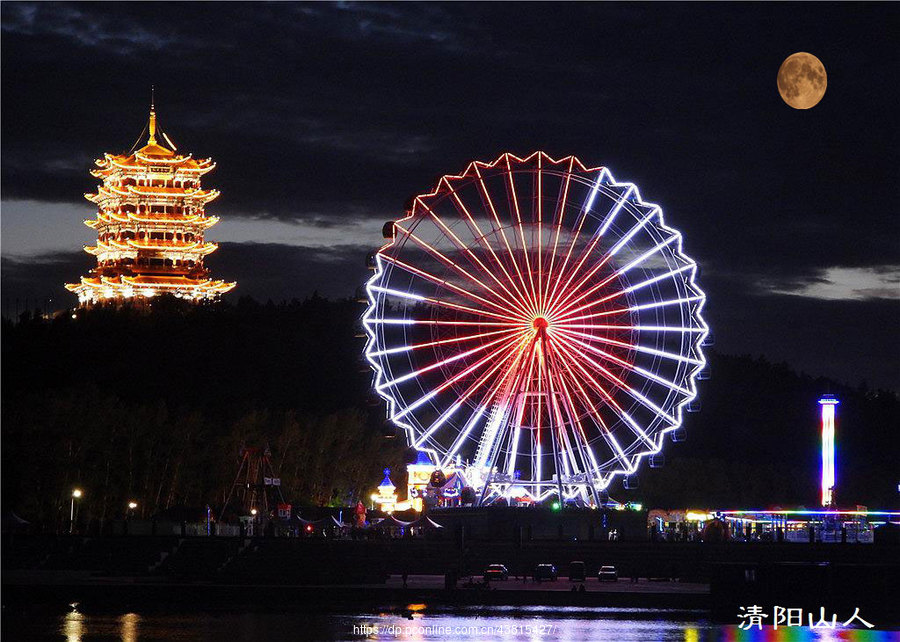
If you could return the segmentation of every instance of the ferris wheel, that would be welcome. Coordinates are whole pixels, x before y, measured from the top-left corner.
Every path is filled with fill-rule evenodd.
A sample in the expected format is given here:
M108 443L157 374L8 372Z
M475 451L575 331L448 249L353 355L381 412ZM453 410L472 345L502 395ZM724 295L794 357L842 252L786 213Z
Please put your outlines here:
M492 163L472 161L462 174L441 177L433 191L414 198L405 217L385 225L386 244L369 258L374 273L367 285L368 309L362 320L368 337L365 354L375 372L374 389L386 400L389 419L404 432L410 446L429 455L437 467L461 467L483 504L505 496L541 501L551 495L595 503L618 474L632 480L642 458L650 454L660 460L665 434L681 437L682 412L696 407L696 380L704 377L708 328L701 315L706 297L695 282L697 265L682 252L682 236L664 222L661 207L643 201L635 184L617 182L606 167L588 168L572 155L556 161L540 151L523 158L506 153Z

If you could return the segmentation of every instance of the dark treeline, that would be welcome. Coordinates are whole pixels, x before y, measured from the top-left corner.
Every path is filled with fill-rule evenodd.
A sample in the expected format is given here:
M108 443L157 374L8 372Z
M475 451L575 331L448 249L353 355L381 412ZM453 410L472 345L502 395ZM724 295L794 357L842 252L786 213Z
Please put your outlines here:
M369 406L368 388L371 376L360 358L364 340L354 337L354 326L363 308L353 300L327 301L316 296L301 302L260 305L252 300L187 307L175 301L159 301L150 314L145 310L103 308L60 315L52 320L26 314L16 323L3 320L3 507L49 526L67 519L71 488L85 488L82 506L93 517L120 518L128 501L136 500L143 517L180 506L221 506L238 470L240 447L269 445L285 498L297 504L345 504L372 491L384 466L401 469L405 445L382 437L383 409Z
M249 299L194 308L160 300L152 310L100 309L60 315L52 320L26 314L15 323L4 319L2 342L2 490L4 510L51 525L67 518L69 492L77 485L86 489L82 509L97 517L122 517L127 500L137 500L144 517L178 506L221 505L236 473L241 445L270 445L286 498L300 504L344 504L371 493L385 465L395 469L394 483L402 487L403 442L382 438L383 408L370 406L370 373L361 359L363 340L354 336L362 307L353 300L329 301L315 296L304 301L261 305ZM687 442L667 444L665 467L652 470L643 465L639 490L611 489L613 497L661 507L769 507L775 505L815 505L818 498L819 434L817 398L828 391L838 396L838 500L840 504L897 507L898 443L897 420L900 404L894 393L849 386L796 373L787 366L745 356L728 356L711 353L712 380L701 382L702 413L686 414Z

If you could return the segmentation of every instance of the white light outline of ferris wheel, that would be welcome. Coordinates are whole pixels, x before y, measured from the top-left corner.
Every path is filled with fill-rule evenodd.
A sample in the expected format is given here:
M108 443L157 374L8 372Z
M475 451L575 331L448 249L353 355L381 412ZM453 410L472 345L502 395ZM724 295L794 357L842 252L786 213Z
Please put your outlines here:
M535 500L541 500L556 492L566 499L576 497L587 499L589 490L596 497L596 491L607 488L617 475L630 475L636 471L643 457L660 452L666 434L679 429L682 425L683 412L686 406L695 399L697 394L696 383L699 374L706 366L706 361L703 355L702 347L709 331L708 327L702 316L702 311L705 304L705 295L696 282L697 264L683 253L681 233L666 224L662 209L656 204L643 201L637 186L628 182L617 182L608 168L602 167L587 168L573 155L556 161L543 152L535 152L524 158L507 153L490 163L474 161L468 165L463 173L456 175L447 175L442 177L433 191L416 197L413 201L413 206L405 216L394 223L397 228L405 232L407 242L413 234L412 229L406 231L404 224L423 214L422 209L426 210L438 220L438 216L431 211L425 200L438 196L445 187L451 196L456 194L456 189L451 182L472 180L474 175L485 190L481 170L493 170L501 163L505 162L514 200L516 192L512 177L513 172L512 163L525 164L537 159L538 190L541 189L541 167L544 160L554 167L568 162L566 190L569 182L574 174L576 163L579 172L586 174L597 173L589 198L580 208L579 217L579 231L584 223L598 193L602 188L606 196L614 200L614 206L605 216L599 229L592 232L599 242L621 209L627 207L632 216L641 211L645 216L633 226L608 249L604 251L604 263L609 260L637 234L654 219L652 226L667 239L627 265L617 268L616 272L621 274L639 265L650 256L671 245L676 248L670 253L683 265L678 268L628 288L628 290L636 290L663 279L685 274L683 285L685 290L695 294L685 298L639 305L631 310L635 311L672 304L688 305L691 327L675 328L683 334L688 331L694 338L682 350L692 356L679 355L691 363L692 367L685 370L680 382L668 382L676 387L681 396L667 414L660 408L653 406L668 419L668 426L657 425L653 435L644 435L644 449L635 448L636 441L623 449L616 444L621 454L622 466L601 471L596 461L593 462L594 470L588 470L587 458L585 458L584 471L580 478L556 474L554 480L511 481L508 475L498 474L493 471L499 467L497 460L491 455L490 465L485 468L485 460L475 467L469 466L467 476L482 488L482 499L510 491L514 485L519 491L524 486L532 486L533 491L523 490ZM455 413L465 400L459 401L442 414L426 432L419 434L417 427L404 418L417 408L435 396L437 392L428 393L412 404L402 404L390 390L399 380L415 376L415 372L395 380L386 379L385 367L379 359L392 350L411 350L411 348L379 348L379 334L374 327L380 323L396 322L402 325L409 321L399 320L388 320L378 316L379 304L379 296L399 296L403 298L430 303L436 300L429 297L409 292L391 290L380 283L386 273L385 262L389 262L396 266L400 265L396 259L388 261L384 252L395 245L399 235L395 234L393 238L379 249L375 255L374 273L366 285L368 308L362 319L362 323L367 335L365 350L365 356L375 372L374 383L375 389L387 404L387 413L389 420L405 431L408 443L419 450L427 452L431 457L433 462L443 467L447 466L457 454L472 428L483 415L496 410L497 402L495 396L486 397L487 401L479 406L466 423L464 434L458 435L449 451L442 453L427 445L427 438ZM558 437L553 431L553 422L562 419L564 429L565 419L558 411L550 408L551 401L547 401L547 411L551 437L555 449L564 432L561 427ZM501 417L498 427L501 437L492 436L489 448L497 455L503 435L509 426L509 421L503 426L505 419ZM552 391L553 379L549 373L546 380L551 387L548 399L556 395L562 395L565 380L562 375L558 375L561 390ZM566 462L564 454L557 455L554 449L553 461L555 470L560 471ZM563 208L567 205L565 195L559 202L559 226L561 226L565 213ZM586 252L578 266L571 274L564 288L570 285L584 261L589 256ZM505 406L502 412L507 414L510 410L510 404L516 407L517 400L506 397L502 400ZM556 332L562 332L567 339L579 340L575 335L564 334L572 330L563 323ZM526 242L523 234L522 239L523 248L530 250L522 253L526 259L532 249ZM542 242L539 236L537 257L538 262L544 251ZM627 411L623 410L617 405L621 416L634 424ZM583 450L593 458L591 447L585 436L585 446ZM539 476L542 457L538 443L537 466ZM522 290L527 294L527 284L519 273ZM557 287L567 267L563 265L556 283ZM604 440L615 442L615 437L611 434L602 436ZM489 427L487 421L481 434L484 441ZM517 449L508 460L514 464L518 454ZM632 390L631 398L636 399L641 396L640 392ZM527 390L514 392L513 396L521 394L534 394ZM542 293L549 292L549 281L552 277L552 263L547 288ZM550 223L551 234L556 219L555 214ZM541 346L549 346L549 339L541 342ZM521 234L523 224L520 218L518 225ZM608 394L610 404L615 404L615 400ZM583 300L585 295L576 298L575 303ZM519 216L519 205L516 201L516 215ZM654 374L644 371L643 378ZM510 251L510 258L515 265L514 255ZM534 454L532 453L532 469L534 469ZM401 266L408 270L416 266ZM542 223L538 223L538 229L540 233ZM553 414L557 414L557 418L549 419ZM521 418L511 423L521 423ZM645 399L646 403L652 406L652 402ZM577 287L581 287L585 281L581 281ZM575 421L571 422L573 433ZM538 191L538 202L542 198ZM491 233L496 233L497 229L491 229ZM447 361L462 358L458 356ZM573 461L571 453L566 454ZM639 350L643 347L631 346ZM559 173L558 167L552 170ZM590 245L593 249L596 240ZM507 285L516 286L510 281ZM533 278L529 270L529 279ZM544 330L535 330L539 334ZM659 381L664 381L659 377L655 377ZM640 432L639 426L633 426ZM516 408L512 412L520 412ZM498 226L501 221L497 218ZM581 293L576 289L575 294ZM589 405L590 400L585 396ZM554 259L556 250L554 245ZM573 248L569 248L570 255ZM622 190L620 194L616 189ZM495 343L504 341L500 339ZM627 292L623 290L620 294Z

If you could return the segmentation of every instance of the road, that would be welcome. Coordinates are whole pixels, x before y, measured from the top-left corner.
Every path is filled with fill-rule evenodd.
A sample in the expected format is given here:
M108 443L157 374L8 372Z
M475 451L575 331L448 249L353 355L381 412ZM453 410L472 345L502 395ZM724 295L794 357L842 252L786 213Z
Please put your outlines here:
M546 581L536 582L530 579L525 581L511 577L506 581L492 581L489 585L490 589L506 591L571 591L573 586L579 587L583 583L587 592L632 593L704 594L709 592L709 584L683 582L639 580L633 583L627 578L620 578L617 582L599 581L593 577L588 577L585 582L570 582L567 577L561 577L556 581ZM409 575L407 579L407 587L413 589L443 589L445 579L443 575ZM384 586L391 588L403 588L402 575L391 575ZM464 588L469 577L462 577L458 583L458 588ZM473 582L481 582L482 578L478 576L472 576Z

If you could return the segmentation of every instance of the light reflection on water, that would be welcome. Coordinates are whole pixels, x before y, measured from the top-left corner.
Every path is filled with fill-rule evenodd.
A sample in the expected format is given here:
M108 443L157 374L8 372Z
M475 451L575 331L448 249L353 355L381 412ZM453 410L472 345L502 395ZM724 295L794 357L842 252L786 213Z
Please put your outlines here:
M398 640L423 642L456 640L478 642L483 640L545 642L553 640L579 642L583 640L621 642L699 642L709 640L732 642L800 642L812 641L883 642L900 639L900 633L872 631L861 629L825 630L800 627L743 631L735 625L726 626L705 622L699 614L653 609L621 609L574 607L472 607L450 611L431 610L422 605L409 605L415 607L386 613L342 614L313 614L302 612L253 612L237 613L225 611L170 614L162 612L89 614L80 612L75 608L61 616L12 618L5 613L3 628L13 634L9 639L59 639L60 634L69 642L101 640L221 640Z

